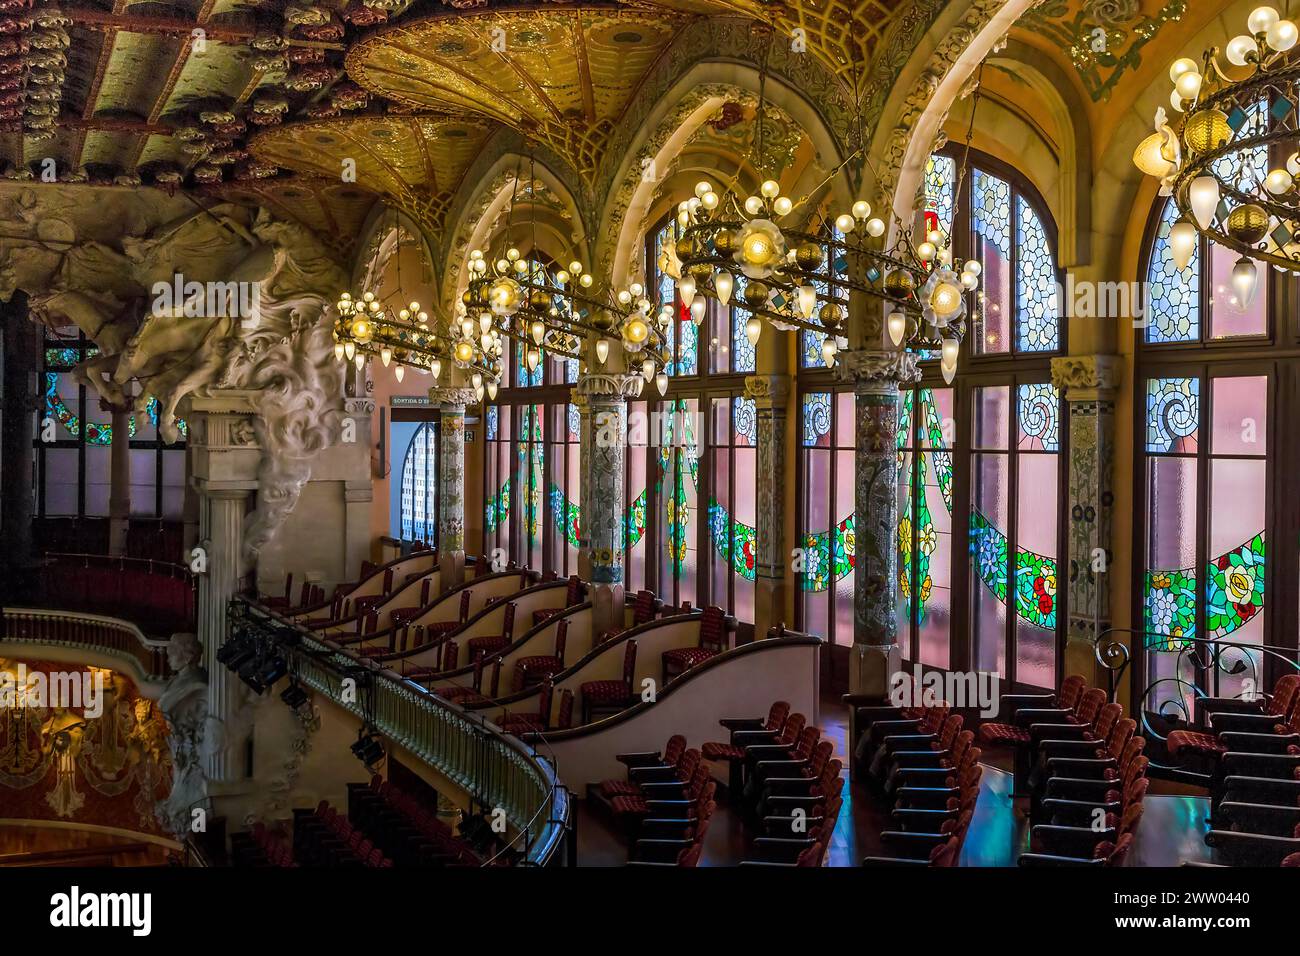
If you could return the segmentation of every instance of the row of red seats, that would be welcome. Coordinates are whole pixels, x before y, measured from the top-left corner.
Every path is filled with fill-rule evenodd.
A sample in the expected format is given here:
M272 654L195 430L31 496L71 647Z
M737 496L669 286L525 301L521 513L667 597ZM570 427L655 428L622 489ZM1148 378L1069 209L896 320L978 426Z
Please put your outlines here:
M294 825L294 855L301 865L332 867L343 866L390 867L394 864L364 831L354 826L345 815L340 814L326 801L322 800L315 811L296 810Z
M260 822L256 822L247 833L231 834L231 864L236 867L275 867L288 868L297 866L291 848L280 833L272 831Z
M457 835L417 798L376 775L367 785L349 785L349 813L358 824L364 826L389 853L403 865L434 866L481 866L484 860L470 843Z
M70 556L44 566L42 570L42 599L52 606L125 618L138 624L147 632L168 633L194 629L196 616L197 590L195 579L182 568L166 564L94 557L75 558Z

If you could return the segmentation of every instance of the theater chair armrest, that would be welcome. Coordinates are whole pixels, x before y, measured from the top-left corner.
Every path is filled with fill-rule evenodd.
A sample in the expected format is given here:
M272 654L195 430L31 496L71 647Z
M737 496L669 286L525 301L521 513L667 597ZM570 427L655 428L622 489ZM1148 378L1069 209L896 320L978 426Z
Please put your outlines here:
M809 830L820 825L824 817L767 815L764 819L764 831L766 836L773 837L782 837L799 839L806 835Z
M690 825L690 818L652 817L641 820L640 825L639 836L643 839L674 840L685 840L684 834L686 827Z
M648 766L632 767L628 769L628 779L643 785L650 783L660 782L671 783L680 782L676 776L676 767L664 765Z
M1039 753L1049 759L1055 757L1072 757L1085 759L1094 758L1098 749L1105 745L1095 740L1087 740L1047 739L1038 742Z
M931 864L928 859L895 858L887 857L866 857L862 862L862 866L867 867L881 866L890 867L927 867Z
M1282 836L1290 836L1294 834L1296 825L1300 823L1300 806L1292 805L1288 806L1232 801L1225 801L1219 804L1219 813L1230 821L1234 829L1240 832L1258 833Z
M959 811L946 808L896 808L891 811L891 819L898 822L903 829L913 831L936 832L945 820L955 817Z
M892 753L902 749L915 750L925 746L938 740L938 736L934 734L897 734L884 737L883 744L888 752Z
M1284 719L1274 715L1256 714L1251 713L1213 712L1208 715L1209 726L1215 733L1238 732L1270 733L1276 724L1285 723Z
M784 837L756 837L753 842L753 850L759 862L773 862L794 863L801 852L812 846L814 842L811 838L800 839Z
M720 725L733 733L746 730L763 730L765 723L765 718L736 718L729 717L718 720Z
M1262 699L1250 700L1239 698L1227 698L1207 697L1198 699L1194 703L1194 718L1199 726L1207 726L1207 717L1217 713L1260 714L1265 703Z
M787 759L791 749L783 745L756 745L745 747L746 759L755 761Z
M1052 757L1046 763L1053 776L1063 776L1092 779L1102 779L1106 770L1116 766L1116 762L1113 757L1096 758Z
M676 868L676 862L653 862L649 861L631 860L624 865L627 867L649 867Z
M1036 724L1066 724L1070 722L1069 718L1074 714L1072 710L1057 708L1026 708L1015 711L1015 722L1018 726L1030 727Z
M806 795L813 785L817 783L817 779L808 777L767 777L762 784L770 800L778 796ZM760 767L765 765L760 763Z
M1212 830L1205 836L1205 842L1239 865L1278 866L1285 857L1300 850L1300 839L1262 834L1220 830Z
M622 763L630 768L651 765L662 765L662 756L660 752L653 752L625 753L615 755L615 759Z
M896 830L883 831L880 836L882 843L892 847L898 847L900 851L919 856L927 856L934 847L946 842L951 835L946 833Z
M1054 723L1035 723L1029 727L1030 734L1036 743L1040 743L1045 740L1080 741L1084 740L1090 729L1087 725Z
M1045 796L1079 800L1093 799L1103 801L1108 791L1119 789L1119 781L1100 779L1065 777L1052 777L1047 780Z
M683 781L673 781L648 782L641 785L642 793L649 799L677 799L684 796L686 785Z
M893 753L893 759L899 770L914 769L930 769L940 767L944 759L951 755L949 750L917 750L915 751L897 751Z
M1100 867L1105 865L1105 861L1100 859L1074 857L1039 853L1025 853L1020 855L1018 865L1022 867Z
M807 759L780 759L776 760L759 760L756 765L758 773L765 777L771 774L782 774L788 778L788 771L796 771L808 763Z
M1295 734L1281 735L1266 733L1233 732L1220 733L1220 740L1234 753L1269 754L1286 754L1289 747L1300 745L1300 735Z
M1042 809L1045 815L1054 825L1071 826L1090 826L1095 816L1095 812L1099 808L1107 812L1117 812L1121 806L1118 801L1104 803L1099 800L1078 800L1059 798L1052 798L1042 801Z
M924 808L945 807L948 800L959 795L959 790L955 787L929 787L905 786L900 788L894 793L898 802L910 805L919 804Z
M1244 775L1231 775L1226 778L1222 787L1225 797L1238 802L1261 803L1285 803L1294 805L1300 797L1300 781L1289 777L1267 777Z
M1009 706L1013 712L1025 707L1046 708L1055 707L1057 697L1053 692L1048 694L1006 694L1001 697L1000 705L1004 714Z
M879 740L894 735L900 735L914 731L922 723L918 717L913 719L897 719L879 720L872 723L871 731L875 739Z
M931 785L940 784L955 772L951 768L937 767L900 767L897 772L897 778L909 786L914 785Z
M1300 755L1236 752L1231 751L1224 754L1221 759L1225 774L1256 777L1274 777L1284 778L1291 777L1296 767L1300 765Z
M695 801L687 799L647 799L647 806L651 816L661 819L671 819L687 820L695 818Z
M1070 856L1090 856L1098 843L1104 840L1114 840L1117 832L1112 828L1098 830L1088 826L1079 826L1037 825L1032 828L1032 845L1043 847L1046 852Z
M778 815L791 815L795 809L802 809L808 811L824 798L807 795L780 795L774 794L766 797L765 802L769 810Z
M678 854L683 850L693 846L693 841L684 839L661 839L650 838L637 840L633 850L634 857L639 861L662 863L675 863Z
M732 734L732 743L740 747L756 746L770 743L778 737L778 731L757 729L737 731Z

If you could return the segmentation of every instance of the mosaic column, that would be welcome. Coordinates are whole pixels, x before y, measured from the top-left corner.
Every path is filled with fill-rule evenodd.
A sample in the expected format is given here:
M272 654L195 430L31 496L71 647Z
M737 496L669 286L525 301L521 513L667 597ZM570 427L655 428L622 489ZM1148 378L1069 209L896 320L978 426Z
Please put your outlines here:
M786 374L748 376L745 380L745 397L755 403L757 448L756 527L755 637L762 639L770 629L785 620L788 554L784 539L786 483L778 477L786 475L787 403L790 391L790 378Z
M1063 393L1068 406L1069 451L1068 476L1069 530L1067 536L1068 581L1066 606L1068 613L1063 673L1081 673L1104 682L1095 653L1095 642L1111 625L1108 569L1112 560L1112 524L1115 421L1115 396L1122 368L1122 358L1114 355L1061 356L1052 360L1052 381Z
M884 699L888 694L891 675L900 668L901 652L898 643L897 589L899 568L897 547L898 503L897 431L900 384L912 384L919 378L914 355L904 352L867 350L841 353L837 365L842 378L853 382L855 394L855 487L854 642L850 657L849 692Z
M625 467L625 450L627 442L627 399L636 395L636 376L616 374L586 374L579 379L575 391L586 398L590 417L589 441L585 442L587 467L582 478L581 524L590 570L594 634L622 630L624 621Z
M464 436L466 407L477 402L474 390L466 387L434 387L429 390L430 402L441 409L439 457L438 517L438 544L440 575L439 587L444 592L460 584L464 578L465 559L464 542Z
M592 444L592 433L590 404L586 395L580 393L576 387L571 390L571 403L577 408L579 416L579 485L578 498L580 510L578 524L578 576L584 580L591 580L590 539L587 532L588 522L583 519L582 509L591 498L590 485L590 452Z

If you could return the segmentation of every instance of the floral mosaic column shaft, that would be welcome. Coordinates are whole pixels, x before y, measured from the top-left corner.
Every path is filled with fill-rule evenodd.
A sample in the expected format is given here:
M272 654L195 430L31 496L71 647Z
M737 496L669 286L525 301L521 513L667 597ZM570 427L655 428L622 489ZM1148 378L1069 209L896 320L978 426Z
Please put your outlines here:
M914 356L905 352L856 351L843 353L837 363L841 376L854 382L856 450L855 457L855 489L856 531L854 573L854 643L850 660L850 693L883 698L888 694L890 678L899 665L897 594L898 582L898 554L897 550L898 502L897 433L900 384L916 382L918 375Z
M755 541L756 563L755 636L762 637L773 627L785 620L787 551L784 540L786 482L781 479L786 475L787 404L790 386L789 376L779 375L751 375L745 379L745 397L755 402L756 416L757 464Z
M1118 355L1063 356L1052 361L1052 382L1063 392L1068 406L1069 438L1068 486L1069 524L1065 565L1068 569L1067 604L1068 615L1065 673L1093 674L1097 666L1094 643L1111 625L1108 567L1112 558L1112 524L1115 417L1115 395L1122 366Z
M441 416L439 454L438 520L438 543L440 576L439 587L443 592L463 582L465 561L464 540L464 465L465 415L466 407L476 402L474 390L467 388L434 387L429 390L430 403L440 406Z
M581 482L581 531L586 547L592 585L593 625L597 634L623 629L624 585L624 467L627 438L627 399L636 393L635 376L611 374L588 374L579 379L575 392L586 397L590 420L586 459L587 467Z

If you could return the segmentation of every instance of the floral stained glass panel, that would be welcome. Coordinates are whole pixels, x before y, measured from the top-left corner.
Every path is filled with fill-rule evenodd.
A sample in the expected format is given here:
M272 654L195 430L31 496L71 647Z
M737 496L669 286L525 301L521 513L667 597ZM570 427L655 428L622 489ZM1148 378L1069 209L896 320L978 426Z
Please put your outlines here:
M1195 452L1197 448L1200 422L1200 382L1198 378L1180 378L1150 378L1147 383L1146 418L1146 451L1156 453L1184 453Z

